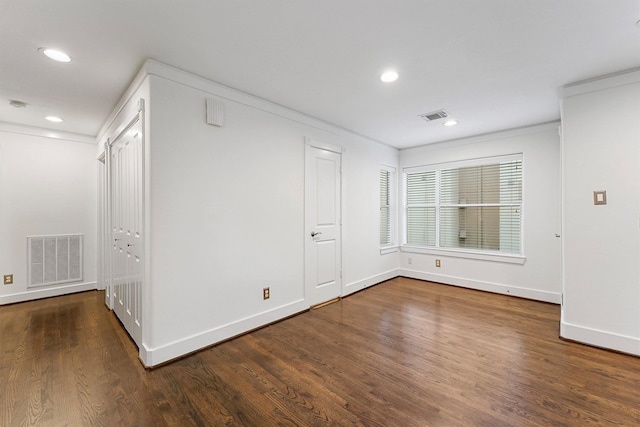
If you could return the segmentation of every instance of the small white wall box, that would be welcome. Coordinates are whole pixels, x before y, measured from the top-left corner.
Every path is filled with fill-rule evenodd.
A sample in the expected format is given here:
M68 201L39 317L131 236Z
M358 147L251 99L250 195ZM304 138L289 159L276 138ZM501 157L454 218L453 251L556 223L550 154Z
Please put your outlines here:
M220 99L214 98L206 98L206 117L207 123L214 126L221 127L224 125L224 103Z
M606 195L606 191L594 191L593 193L594 201L594 205L606 205L607 203Z

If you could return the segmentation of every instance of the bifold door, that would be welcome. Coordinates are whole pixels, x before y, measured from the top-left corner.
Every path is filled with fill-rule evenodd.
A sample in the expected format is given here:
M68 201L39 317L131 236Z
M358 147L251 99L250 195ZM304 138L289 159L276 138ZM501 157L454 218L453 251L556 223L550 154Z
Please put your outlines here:
M109 183L111 235L111 290L113 310L137 345L140 346L142 334L141 324L142 298L142 288L144 271L143 252L143 162L144 146L142 112L140 112L109 146Z

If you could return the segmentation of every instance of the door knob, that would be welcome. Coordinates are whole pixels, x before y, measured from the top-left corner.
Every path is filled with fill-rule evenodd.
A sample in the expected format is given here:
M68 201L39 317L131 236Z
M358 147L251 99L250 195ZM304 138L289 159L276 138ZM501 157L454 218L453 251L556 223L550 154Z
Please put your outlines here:
M323 233L321 232L311 232L311 237L316 237L318 235Z

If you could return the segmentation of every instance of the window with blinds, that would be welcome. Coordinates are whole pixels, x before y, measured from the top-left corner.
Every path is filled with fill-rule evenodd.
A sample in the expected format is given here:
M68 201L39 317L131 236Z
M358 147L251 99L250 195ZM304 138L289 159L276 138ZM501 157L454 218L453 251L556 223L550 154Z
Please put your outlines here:
M380 171L380 246L389 246L394 244L393 228L394 196L393 192L395 169L388 167L382 167Z
M470 166L456 167L441 165L437 168L412 168L406 172L406 244L427 247L521 254L522 168L522 159L520 155L481 161L472 161Z
M416 173L407 174L407 244L423 246L436 246L436 175L435 171L425 171Z
M390 187L389 178L390 172L386 170L380 170L380 245L387 245L391 243L390 222L390 206L389 191Z

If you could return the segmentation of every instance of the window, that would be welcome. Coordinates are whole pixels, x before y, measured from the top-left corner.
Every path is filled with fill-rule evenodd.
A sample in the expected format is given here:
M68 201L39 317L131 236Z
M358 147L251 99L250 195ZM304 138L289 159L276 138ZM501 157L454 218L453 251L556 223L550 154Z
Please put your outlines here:
M405 169L406 179L406 236L405 241L407 245L445 249L512 254L522 254L521 239L522 185L522 155L515 155L496 158L482 159L458 163Z
M394 205L395 193L394 189L395 181L395 169L387 166L382 166L380 170L380 244L382 247L386 247L394 245Z

